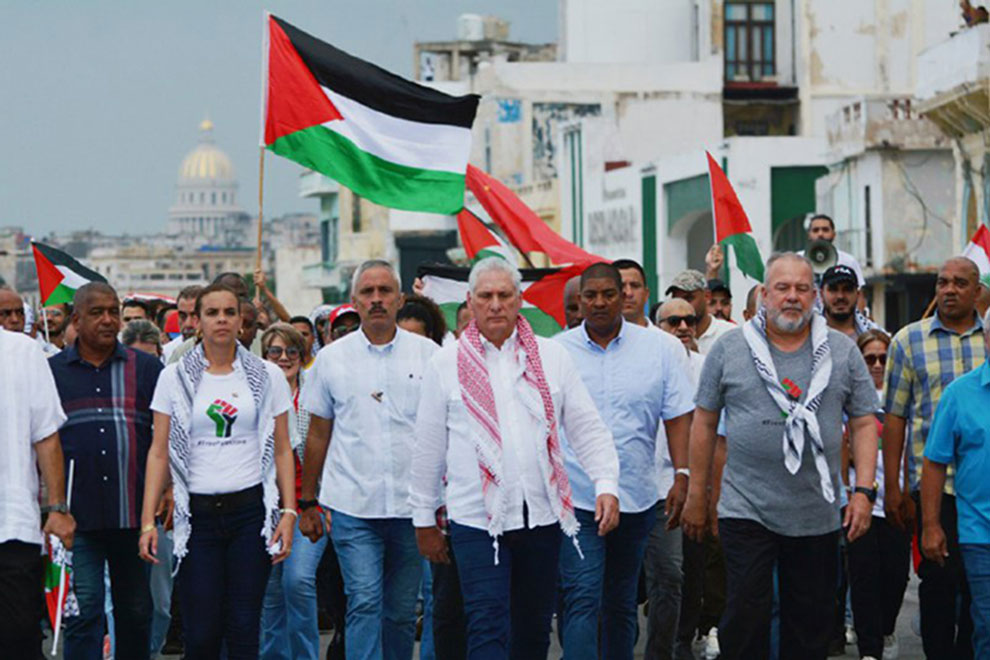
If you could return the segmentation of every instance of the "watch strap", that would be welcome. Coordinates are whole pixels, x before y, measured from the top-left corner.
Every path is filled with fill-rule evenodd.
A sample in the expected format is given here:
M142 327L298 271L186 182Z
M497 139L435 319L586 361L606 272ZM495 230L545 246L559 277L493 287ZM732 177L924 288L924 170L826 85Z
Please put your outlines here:
M67 504L63 502L58 503L41 507L41 513L58 513L67 514L69 511Z
M871 503L875 503L877 496L877 489L859 486L854 489L854 493L860 493L864 494Z
M315 499L311 499L307 500L303 499L299 499L297 502L297 507L299 511L303 511L310 508L318 506L318 501Z

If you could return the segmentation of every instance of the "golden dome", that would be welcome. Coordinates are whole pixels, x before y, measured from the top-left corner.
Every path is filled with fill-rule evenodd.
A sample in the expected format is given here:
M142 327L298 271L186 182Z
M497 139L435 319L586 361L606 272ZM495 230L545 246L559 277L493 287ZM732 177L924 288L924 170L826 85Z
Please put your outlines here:
M213 143L212 134L213 124L209 119L205 119L199 126L201 132L200 143L183 160L179 169L179 175L180 181L234 181L234 169L230 158Z

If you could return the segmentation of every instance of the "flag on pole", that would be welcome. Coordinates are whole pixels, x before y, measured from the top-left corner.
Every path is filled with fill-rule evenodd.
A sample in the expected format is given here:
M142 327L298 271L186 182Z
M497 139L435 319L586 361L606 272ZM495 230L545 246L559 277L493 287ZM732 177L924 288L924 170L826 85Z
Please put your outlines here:
M444 313L449 327L456 327L456 308L467 299L469 268L444 265L419 265L417 275L424 283L423 294L436 302ZM542 280L546 278L554 278L547 281L554 282L562 270L552 269L521 269L524 302L520 313L531 323L535 333L542 336L551 336L558 333L564 325L563 310L562 283L557 297L560 302L559 320L552 312L544 309L528 299L527 293ZM565 283L569 276L562 281Z
M972 237L967 245L962 252L962 256L966 257L973 261L979 269L980 273L980 279L983 284L990 286L990 233L986 225L981 224Z
M32 242L32 246L41 296L42 306L48 306L64 303L71 303L76 289L90 282L96 281L105 283L106 279L98 273L86 267L65 252L39 242Z
M56 626L58 619L57 615L59 608L63 608L63 617L79 615L78 602L72 589L71 552L67 550L57 537L49 534L49 541L44 563L44 586L45 598L50 621L52 626ZM66 571L66 588L62 594L61 602L59 602L59 589L62 570Z
M731 246L739 271L758 281L762 281L764 274L764 263L752 233L752 229L745 212L725 174L710 154L706 152L709 169L712 198L712 207L716 230L716 241L727 253L727 248Z
M331 177L371 201L391 208L446 214L456 214L463 206L466 168L471 144L471 130L479 99L477 95L454 97L407 80L319 40L271 14L266 14L263 86L262 145L277 154Z
M512 248L496 234L487 228L478 216L465 208L460 211L457 216L457 224L461 240L468 258L473 262L489 256L499 256L515 264L515 259Z

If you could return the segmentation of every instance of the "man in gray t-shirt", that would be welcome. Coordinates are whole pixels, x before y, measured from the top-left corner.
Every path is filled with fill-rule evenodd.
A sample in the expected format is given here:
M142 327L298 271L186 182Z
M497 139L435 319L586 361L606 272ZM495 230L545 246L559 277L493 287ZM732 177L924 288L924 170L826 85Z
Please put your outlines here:
M735 329L718 340L708 355L700 378L690 442L691 483L683 520L685 534L699 539L706 526L706 493L719 413L724 410L728 453L718 505L719 530L725 554L727 573L727 603L719 633L722 660L768 656L772 574L773 563L778 563L781 605L781 658L825 658L831 628L839 528L844 526L851 541L867 530L871 516L877 441L873 413L877 406L875 387L855 344L847 337L826 327L824 320L813 312L815 294L811 264L801 256L787 253L771 257L767 264L764 300L765 309L744 328ZM839 470L844 412L847 416L857 470L857 485L842 522L839 509L842 498Z

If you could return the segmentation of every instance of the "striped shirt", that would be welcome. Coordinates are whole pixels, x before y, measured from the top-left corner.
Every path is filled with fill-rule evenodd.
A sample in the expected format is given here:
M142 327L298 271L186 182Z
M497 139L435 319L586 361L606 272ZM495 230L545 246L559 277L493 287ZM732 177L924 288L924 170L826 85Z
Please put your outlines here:
M894 337L889 349L885 378L884 397L884 412L907 419L905 441L912 449L910 464L911 490L918 490L921 464L926 441L936 407L943 391L954 379L982 365L985 360L985 345L982 320L975 314L973 326L961 334L944 327L937 314L904 327ZM954 494L953 473L951 467L947 475L945 490L947 494Z
M79 532L139 527L146 460L152 437L152 414L149 407L163 365L153 356L118 344L110 358L98 368L82 360L74 345L48 360L67 419L59 431L67 468L69 459L75 459L72 511Z

